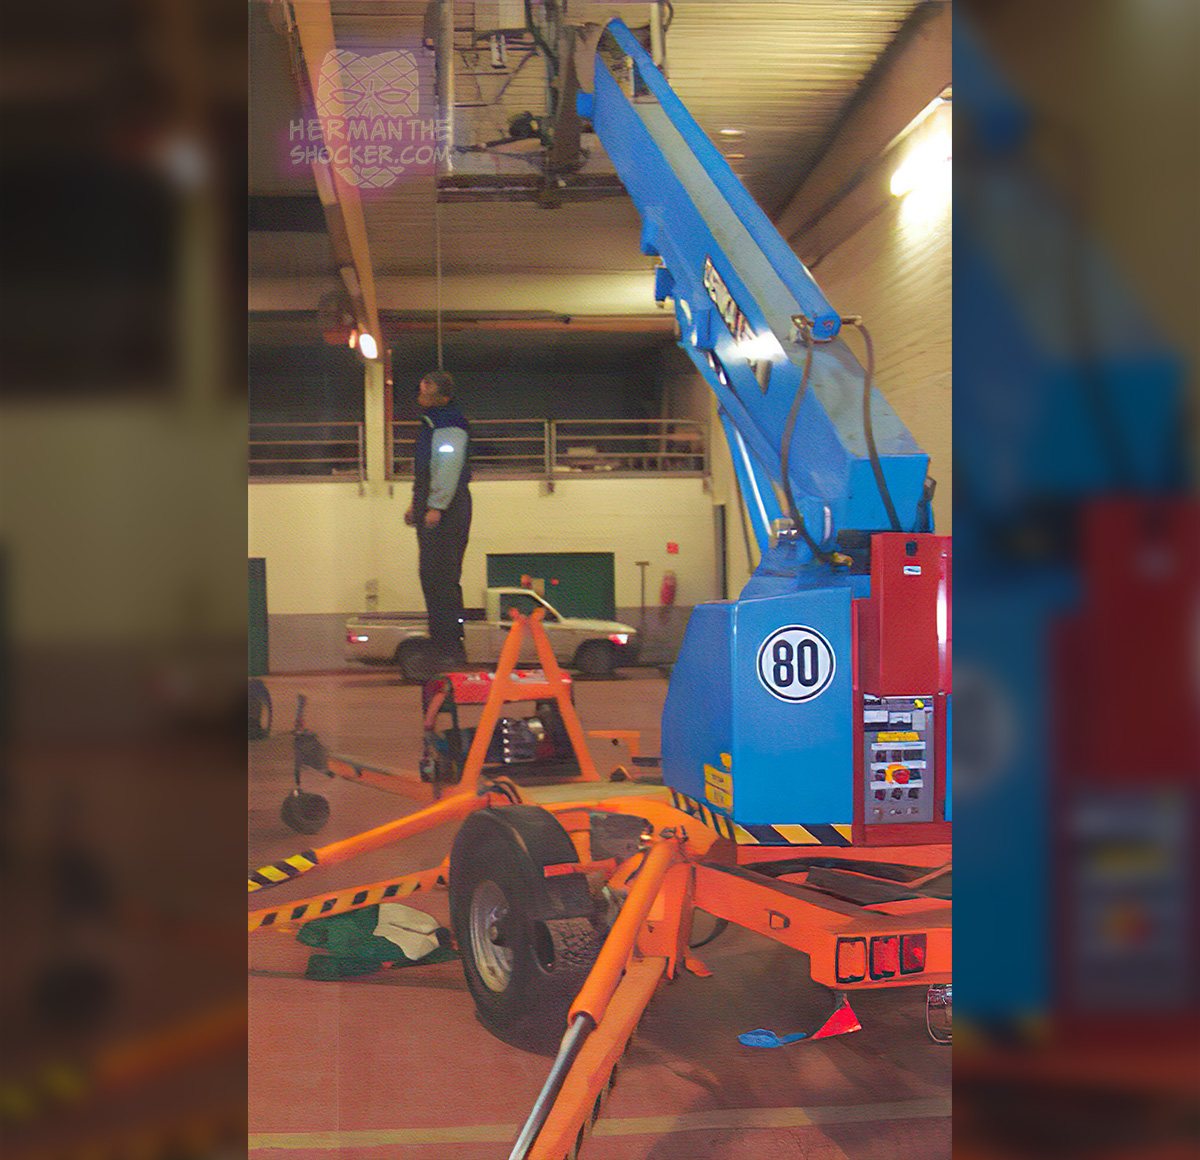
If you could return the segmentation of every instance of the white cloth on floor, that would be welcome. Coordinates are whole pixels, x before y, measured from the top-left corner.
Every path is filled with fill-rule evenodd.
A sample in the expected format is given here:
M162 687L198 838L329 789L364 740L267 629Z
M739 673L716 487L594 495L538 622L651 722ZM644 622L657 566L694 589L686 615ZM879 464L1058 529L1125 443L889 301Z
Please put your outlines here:
M398 946L410 961L419 960L438 948L439 944L436 935L439 925L433 917L416 909L397 903L384 903L379 905L379 919L373 934L384 938Z

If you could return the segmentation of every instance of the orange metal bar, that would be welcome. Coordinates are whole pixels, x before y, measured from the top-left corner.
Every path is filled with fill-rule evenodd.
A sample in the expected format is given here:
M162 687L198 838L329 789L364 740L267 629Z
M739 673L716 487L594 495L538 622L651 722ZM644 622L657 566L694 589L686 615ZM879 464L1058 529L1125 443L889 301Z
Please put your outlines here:
M427 890L448 881L449 858L436 867L368 885L351 887L327 894L294 901L282 906L249 912L248 932L263 929L282 931L293 931L297 925L319 918L348 912L382 902L395 901L409 896L419 890Z
M637 936L636 945L641 955L666 957L667 962L667 976L673 979L687 958L693 907L694 869L690 863L677 863L669 868L658 896L655 900Z
M433 788L414 777L410 777L381 768L359 763L346 756L327 755L327 765L331 773L353 783L365 785L386 792L401 795L426 803L433 799Z
M679 839L674 836L658 838L650 848L632 887L589 975L569 1012L568 1022L573 1022L578 1015L586 1014L596 1026L602 1021L610 1001L625 970L639 930L658 894L668 870L679 854Z
M499 794L478 795L462 793L365 832L305 853L304 858L307 865L294 868L293 873L282 881L290 881L316 868L340 863L362 854L402 840L413 835L462 818L479 809L498 804L509 799ZM251 889L265 889L280 882L271 882L265 885L251 880ZM260 875L271 866L258 870Z
M571 1154L598 1118L604 1101L615 1084L621 1056L628 1045L638 1020L650 1001L667 965L665 958L648 957L630 964L613 996L604 1020L592 1031L570 1069L552 1109L529 1154L529 1160L559 1160Z
M536 651L549 684L552 688L581 770L582 780L591 781L601 780L592 760L583 730L570 697L569 688L558 665L542 624L544 609L538 608L529 617L529 626Z
M602 870L606 871L610 874L617 869L617 859L613 857L603 860L556 864L544 867L543 874L546 878L574 874L585 874Z
M462 792L474 794L479 786L480 776L487 750L496 725L499 720L509 686L509 680L519 658L521 643L526 627L525 618L517 615L502 648L490 690L482 711L481 718L466 759L460 784Z
M677 809L660 797L641 794L601 799L587 804L590 810L645 818L652 832L659 833L665 829L673 829L682 834L686 832L685 851L689 858L710 857L732 864L736 853L735 845L692 816ZM540 802L541 807L554 814L578 810L580 802Z
M478 810L494 803L483 797L463 793L430 805L421 810L368 831L330 844L315 851L320 865L330 865L346 861L361 854L372 851L443 824L459 820Z

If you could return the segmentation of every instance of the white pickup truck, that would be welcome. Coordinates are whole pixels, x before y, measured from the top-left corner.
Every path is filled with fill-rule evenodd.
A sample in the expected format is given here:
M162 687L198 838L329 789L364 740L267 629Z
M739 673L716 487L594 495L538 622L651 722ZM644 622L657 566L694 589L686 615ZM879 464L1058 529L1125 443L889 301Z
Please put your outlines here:
M635 663L641 646L638 630L627 624L611 621L565 617L534 590L517 587L486 588L484 619L468 618L464 624L464 645L470 664L484 664L496 662L512 624L510 609L528 615L538 608L544 609L543 625L557 661L562 665L589 676L608 676L616 666ZM396 664L407 679L420 680L429 675L432 658L425 616L418 614L390 613L363 613L349 619L346 624L346 658L357 662ZM524 664L536 663L536 653L530 638L526 633L519 660Z

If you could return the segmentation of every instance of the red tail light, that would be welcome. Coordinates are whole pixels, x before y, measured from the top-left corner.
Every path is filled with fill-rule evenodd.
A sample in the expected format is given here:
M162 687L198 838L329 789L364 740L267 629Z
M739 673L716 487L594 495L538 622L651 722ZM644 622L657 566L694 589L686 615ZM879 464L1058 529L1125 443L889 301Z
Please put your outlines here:
M900 968L900 936L896 935L872 937L870 947L870 971L872 978L877 979L891 977L897 974Z
M866 942L864 938L838 938L836 946L836 975L838 983L857 982L865 979L867 970L867 957Z
M900 970L902 974L912 974L921 972L925 969L926 957L926 935L922 933L901 936Z

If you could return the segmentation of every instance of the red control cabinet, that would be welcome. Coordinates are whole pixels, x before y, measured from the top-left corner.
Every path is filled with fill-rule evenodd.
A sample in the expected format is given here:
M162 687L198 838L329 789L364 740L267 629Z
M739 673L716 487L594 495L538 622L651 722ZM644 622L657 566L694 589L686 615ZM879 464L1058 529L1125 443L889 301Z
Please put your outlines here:
M854 842L870 845L902 845L950 841L951 825L945 817L948 697L951 691L951 543L949 537L926 534L881 533L872 538L871 597L853 601L855 656L855 783Z

